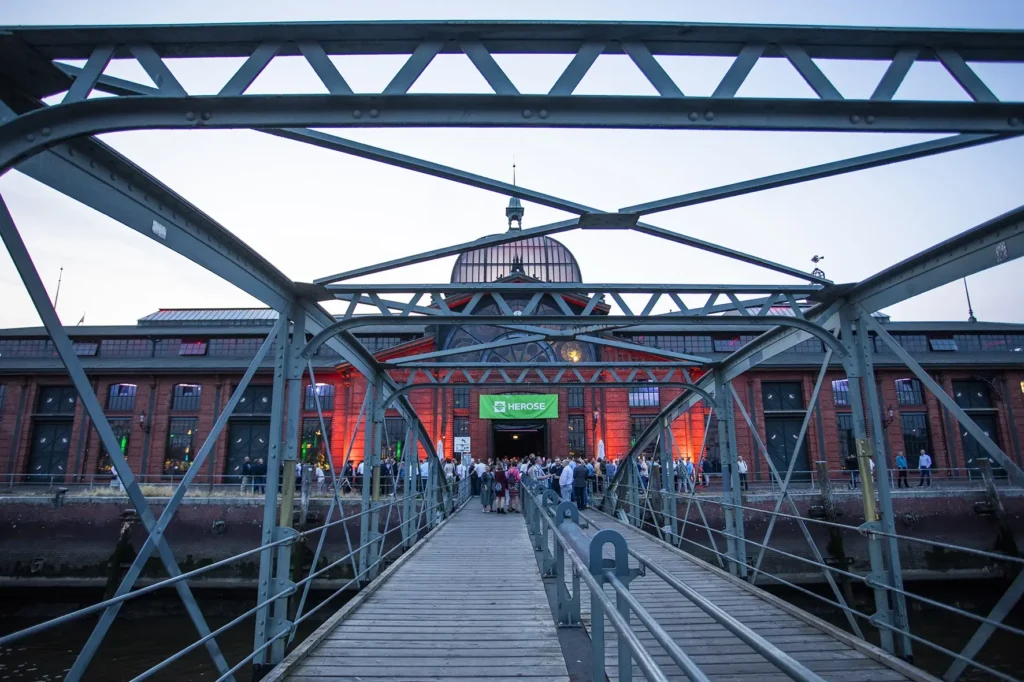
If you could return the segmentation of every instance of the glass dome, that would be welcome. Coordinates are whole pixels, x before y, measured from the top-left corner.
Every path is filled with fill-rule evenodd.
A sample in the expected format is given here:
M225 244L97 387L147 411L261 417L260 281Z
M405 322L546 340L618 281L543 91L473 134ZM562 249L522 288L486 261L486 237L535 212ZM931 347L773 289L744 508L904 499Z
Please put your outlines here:
M496 281L515 273L520 273L543 282L564 283L582 283L579 266L574 256L562 243L550 237L543 236L527 238L505 244L490 246L461 253L452 270L451 283L484 283Z

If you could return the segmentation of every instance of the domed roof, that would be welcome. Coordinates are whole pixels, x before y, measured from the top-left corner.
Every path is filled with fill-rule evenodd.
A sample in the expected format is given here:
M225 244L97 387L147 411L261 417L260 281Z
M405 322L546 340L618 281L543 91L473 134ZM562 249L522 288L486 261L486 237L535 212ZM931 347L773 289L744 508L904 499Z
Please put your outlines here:
M543 282L566 283L581 283L582 279L578 264L572 253L560 242L548 236L530 237L509 243L485 247L462 253L455 263L451 278L451 283L483 283L492 282L516 274L522 274Z

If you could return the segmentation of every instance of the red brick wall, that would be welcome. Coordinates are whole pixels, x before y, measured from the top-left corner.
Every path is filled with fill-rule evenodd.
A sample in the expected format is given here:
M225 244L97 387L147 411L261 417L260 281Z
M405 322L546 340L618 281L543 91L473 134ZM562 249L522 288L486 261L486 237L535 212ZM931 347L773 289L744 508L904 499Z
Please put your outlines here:
M478 394L525 390L559 393L562 417L549 423L549 455L564 457L568 450L567 414L583 414L588 455L596 456L597 442L603 438L609 457L621 457L631 447L630 415L657 414L659 408L629 408L628 389L615 386L607 376L597 384L585 384L583 409L568 409L568 389L537 382L522 386L470 388L470 407L454 409L453 386L413 390L407 396L426 427L432 443L443 437L446 456L452 453L454 417L469 417L474 455L490 449L490 423L478 418ZM241 375L203 375L199 374L154 376L142 374L92 377L103 406L111 383L135 383L138 387L133 411L108 415L132 419L127 459L135 473L161 477L171 416L196 416L198 420L194 452L198 450ZM25 474L33 429L33 415L40 385L68 385L68 380L58 376L23 377L11 376L0 380L7 388L0 416L0 473ZM928 391L924 391L925 406L899 406L894 381L910 375L905 371L883 369L876 371L883 411L892 406L895 418L885 432L891 456L904 449L900 413L926 411L936 468L945 468L954 462L946 440L953 435L957 467L963 467L963 451L957 426L949 415L950 435L944 429L941 406ZM365 422L356 423L367 386L365 379L321 369L317 380L335 385L334 408L324 415L332 420L330 445L336 465L340 465L351 442L353 463L364 457ZM1024 369L994 372L1003 399L995 399L998 410L998 442L1007 454L1015 458L1008 405L1019 440L1024 434L1024 394L1021 390ZM820 396L825 453L820 451L817 419L811 418L807 441L811 463L824 457L832 469L842 468L838 445L837 414L850 409L835 406L831 380L846 378L841 371L827 373ZM762 435L764 430L764 414L761 398L761 381L800 381L806 403L810 397L816 372L812 370L764 370L748 373L734 381L738 395ZM77 470L87 475L95 473L102 446L92 426L83 432L84 411L80 400L75 411L68 465L73 468L80 444L84 447ZM703 440L706 409L697 407L671 425L678 455L697 457ZM736 412L737 449L763 481L768 479L768 468L738 408ZM199 411L171 413L172 388L179 383L198 383L204 387ZM216 481L222 475L227 447L226 432L217 440L212 467ZM945 370L933 374L950 394L953 379L971 379L971 370ZM679 394L679 388L664 386L660 403L663 407ZM15 431L22 392L26 397L19 435ZM144 441L151 441L145 472L141 470ZM139 426L139 414L147 412L148 433ZM268 384L270 375L262 372L252 383ZM394 378L402 385L409 375L395 372ZM621 361L622 352L617 351L605 359ZM208 463L197 480L207 482ZM421 372L415 382L426 385L427 381ZM156 394L151 414L149 406L151 393ZM220 386L220 405L214 401ZM315 418L315 410L302 415Z

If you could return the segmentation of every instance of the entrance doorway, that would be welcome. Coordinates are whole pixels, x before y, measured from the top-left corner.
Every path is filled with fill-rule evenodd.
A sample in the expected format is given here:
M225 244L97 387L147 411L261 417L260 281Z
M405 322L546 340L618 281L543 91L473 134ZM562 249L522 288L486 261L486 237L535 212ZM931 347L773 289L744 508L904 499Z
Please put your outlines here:
M255 464L258 458L262 458L265 465L268 457L269 437L270 428L268 420L232 420L230 423L227 454L225 465L225 476L230 477L228 482L234 482L240 480L245 457L249 457L250 464Z
M493 446L492 455L495 459L516 458L522 459L528 457L532 454L538 457L546 457L546 425L544 421L496 420L492 422L492 440Z
M33 437L28 464L29 481L37 482L61 480L65 477L72 430L72 420L37 420L34 427Z
M780 476L784 477L795 449L802 424L803 418L770 416L765 418L766 448L771 459ZM804 481L810 480L807 443L806 438L794 469L792 480Z

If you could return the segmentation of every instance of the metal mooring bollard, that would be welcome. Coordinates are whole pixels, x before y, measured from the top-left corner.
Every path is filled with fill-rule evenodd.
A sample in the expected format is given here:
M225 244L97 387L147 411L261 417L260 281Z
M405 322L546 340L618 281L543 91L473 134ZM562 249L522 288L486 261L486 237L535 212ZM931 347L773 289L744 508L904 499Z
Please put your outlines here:
M574 564L572 568L573 587L571 594L565 584L565 550L561 543L556 541L554 565L556 577L556 585L558 625L562 627L579 627L581 624L579 575ZM572 524L578 532L579 512L575 505L570 502L562 502L555 509L554 518L556 527Z
M639 569L630 569L628 565L628 554L626 541L620 533L611 529L603 529L594 535L590 543L589 560L589 570L594 579L603 587L608 581L606 573L611 572L627 589L632 580L642 574ZM591 631L593 675L594 680L605 679L604 607L602 603L606 598L603 592L597 593L591 589ZM620 682L632 682L632 657L624 638L619 634L618 641L618 662ZM628 624L630 620L629 606L622 597L617 595L616 606L621 617ZM611 544L614 549L614 559L608 559L602 557L605 544Z

